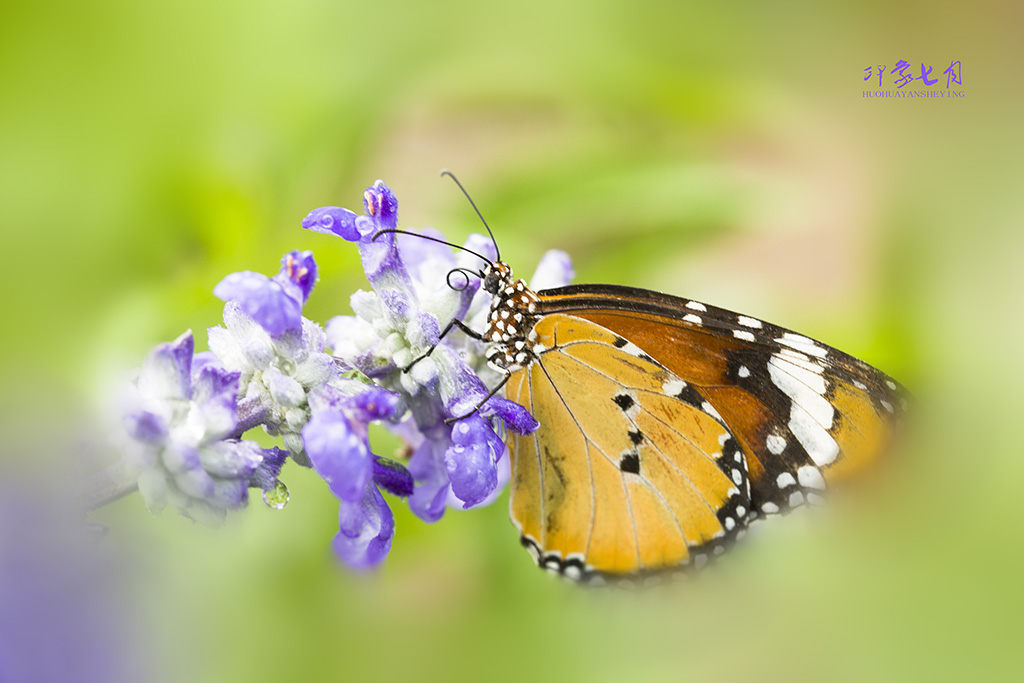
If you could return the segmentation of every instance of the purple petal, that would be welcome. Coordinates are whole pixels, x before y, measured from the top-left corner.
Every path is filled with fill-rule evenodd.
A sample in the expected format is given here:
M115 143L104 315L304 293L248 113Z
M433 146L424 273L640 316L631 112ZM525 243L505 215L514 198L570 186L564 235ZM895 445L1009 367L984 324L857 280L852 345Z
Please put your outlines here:
M355 433L343 415L332 411L315 413L302 430L303 443L307 454L315 470L328 484L332 492L342 500L353 502L361 500L372 478L372 457L365 441Z
M534 291L565 286L570 283L575 275L570 257L566 252L558 250L549 250L542 257L533 276L529 279L530 286Z
M469 235L464 245L464 247L486 257L492 262L497 260L497 254L495 246L490 236L484 235L478 233L474 233ZM467 265L474 267L482 267L480 259L466 252L460 252L467 257Z
M162 344L153 349L147 357L140 373L138 387L144 395L159 398L187 399L191 397L191 364L194 348L194 341L191 329L180 336L173 342Z
M380 236L375 240L367 239L359 244L359 248L362 265L368 280L378 292L388 289L394 289L406 292L412 292L413 288L411 279L398 251L395 239L395 234L389 233Z
M284 463L289 453L276 447L272 448L261 450L262 460L260 464L250 477L248 482L249 486L268 491L274 488Z
M302 227L315 232L337 235L349 241L358 241L361 237L355 225L356 214L344 208L331 206L314 209L302 220Z
M215 354L210 351L206 351L194 354L191 368L193 379L196 378L203 368L214 365L220 367L222 364Z
M384 289L378 294L385 320L392 329L404 327L410 321L413 310L412 302L408 294L396 289Z
M445 407L450 416L457 417L473 411L489 392L487 388L464 360L454 354L446 354L446 358L450 359L449 373L455 388ZM504 398L495 396L489 399L482 408L483 414L498 416L509 429L519 434L533 433L540 425L525 408Z
M469 446L454 445L445 452L445 462L453 495L463 501L463 508L469 508L483 501L493 492L497 485L496 461L490 448L485 445L477 444Z
M228 371L216 365L209 364L202 368L197 377L193 386L193 400L201 404L209 401L224 402L234 406L237 396L240 373L236 371Z
M487 415L494 415L501 419L509 430L521 435L529 434L535 431L539 427L539 423L529 412L525 407L502 397L495 396L488 400L483 407L483 412Z
M167 470L175 474L195 469L200 469L201 463L201 457L199 449L195 446L171 440L160 454L160 459Z
M409 498L409 506L413 513L428 523L436 522L444 515L445 504L450 488L450 484L444 461L444 452L451 445L448 439L428 438L413 452L408 464L408 469L414 477L416 482L413 494Z
M495 502L508 484L511 477L510 466L508 458L499 457L496 467L497 475L497 484L490 494L484 499L473 507L482 507L487 506ZM453 508L464 509L466 504L452 493L448 498L447 505Z
M263 460L263 450L253 441L226 440L216 442L202 449L199 455L202 466L209 474L222 479L236 479L244 482L248 481Z
M393 495L404 497L408 497L412 495L414 488L414 481L410 472L401 464L393 460L375 456L374 461L373 479L375 483Z
M478 413L470 417L455 423L452 429L453 446L445 452L445 464L454 495L468 508L481 502L491 494L497 485L496 461L504 449L504 445L487 423Z
M360 427L364 428L369 422L392 418L401 406L401 397L397 394L374 385L367 385L356 380L336 379L333 384L323 384L313 389L309 395L309 403L314 413L331 411L347 415Z
M206 471L199 467L194 467L174 475L174 483L182 492L193 498L205 499L213 495L215 490L215 481Z
M227 371L215 365L208 365L200 371L193 387L193 399L198 409L198 414L206 428L208 437L219 438L231 433L237 428L237 396L240 373Z
M463 415L473 410L489 393L487 388L466 361L455 352L445 353L441 349L447 350L447 347L440 347L435 355L446 360L449 378L453 385L452 395L448 398L444 407L450 417L454 417Z
M397 394L375 386L368 386L367 389L352 399L350 407L356 418L363 422L367 422L388 419L394 417L401 402L401 397Z
M161 443L168 433L164 419L147 411L125 415L125 422L128 433L133 439L141 442L155 445Z
M418 272L419 267L426 267L432 271L437 270L442 266L447 270L455 266L455 259L449 246L415 236L399 234L396 238L399 251L404 262L409 269ZM429 229L416 230L416 233L438 239L444 240L444 235L437 230Z
M219 507L230 509L244 508L248 501L248 486L246 480L228 479L222 480L215 480L212 493L208 498L208 502L214 503Z
M357 568L369 568L381 562L389 552L394 534L394 521L392 512L377 489L371 485L361 500L354 502L341 501L339 508L339 533L333 538L333 547L337 555L350 566Z
M419 311L406 327L406 336L412 344L424 348L434 346L439 342L440 334L440 326L436 316L430 313Z
M377 180L374 185L368 188L364 193L364 206L366 214L375 222L378 230L385 229L395 229L397 225L398 213L398 203L393 191L381 180Z
M271 280L262 274L246 271L232 274L223 279L214 289L214 295L226 302L235 302L241 310L256 322L273 337L279 337L287 331L301 331L301 303L287 294L280 284Z
M317 268L312 252L307 250L302 252L298 251L289 252L282 257L282 269L274 279L295 299L305 304L317 280Z

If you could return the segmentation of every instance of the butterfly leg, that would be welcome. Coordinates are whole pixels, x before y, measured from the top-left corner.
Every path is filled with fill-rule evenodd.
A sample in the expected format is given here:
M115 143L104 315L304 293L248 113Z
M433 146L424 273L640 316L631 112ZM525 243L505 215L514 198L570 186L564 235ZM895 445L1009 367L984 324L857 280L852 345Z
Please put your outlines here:
M402 373L407 373L420 361L430 356L437 346L452 329L454 327L458 327L462 332L475 339L482 341L484 340L483 334L475 331L466 325L459 319L453 318L440 333L438 342L432 346L422 355L413 360L409 365L402 369Z
M467 418L477 413L485 403L489 400L499 391L500 391L510 378L512 373L507 371L501 381L475 406L473 410L466 414L456 417L448 418L444 420L445 424L450 424Z

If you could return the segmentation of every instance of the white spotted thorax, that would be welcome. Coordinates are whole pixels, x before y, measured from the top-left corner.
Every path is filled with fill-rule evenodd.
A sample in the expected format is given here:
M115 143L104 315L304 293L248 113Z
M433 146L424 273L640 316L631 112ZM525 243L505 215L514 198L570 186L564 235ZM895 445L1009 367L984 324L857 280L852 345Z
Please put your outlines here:
M488 266L484 274L484 289L493 295L488 320L488 326L483 339L490 344L485 354L489 365L503 374L527 365L543 349L535 348L536 337L533 328L537 320L536 311L537 296L522 279L513 280L512 269L506 264L499 261Z

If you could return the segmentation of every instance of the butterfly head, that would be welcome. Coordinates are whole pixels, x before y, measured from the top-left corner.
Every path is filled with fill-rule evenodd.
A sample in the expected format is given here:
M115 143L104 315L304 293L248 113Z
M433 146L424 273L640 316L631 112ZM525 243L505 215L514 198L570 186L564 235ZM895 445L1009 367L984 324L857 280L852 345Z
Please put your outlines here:
M488 265L484 271L483 283L483 287L490 295L494 296L502 289L508 286L512 281L512 270L508 265L501 261L497 261Z

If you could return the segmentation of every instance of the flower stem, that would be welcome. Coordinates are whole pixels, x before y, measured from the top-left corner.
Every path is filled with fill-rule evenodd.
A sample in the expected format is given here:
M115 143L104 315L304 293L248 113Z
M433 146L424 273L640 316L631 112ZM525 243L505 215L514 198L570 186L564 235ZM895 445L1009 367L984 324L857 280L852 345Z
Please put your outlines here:
M124 459L120 459L114 463L82 480L77 492L79 506L86 510L92 510L109 504L137 490L137 479L133 470Z

